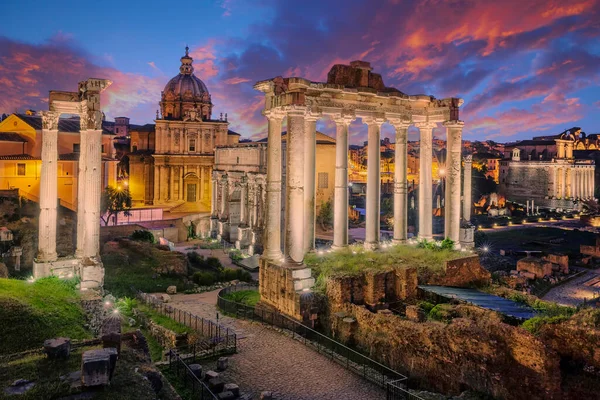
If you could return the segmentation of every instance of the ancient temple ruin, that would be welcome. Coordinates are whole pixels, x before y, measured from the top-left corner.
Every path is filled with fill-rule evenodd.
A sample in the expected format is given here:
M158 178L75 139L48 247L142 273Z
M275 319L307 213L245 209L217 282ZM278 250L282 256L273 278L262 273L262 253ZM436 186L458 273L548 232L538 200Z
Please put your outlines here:
M387 121L396 128L393 243L404 243L407 239L407 137L409 125L420 129L419 238L432 240L432 130L439 122L447 128L447 188L445 196L445 237L452 239L460 248L461 196L461 148L463 121L459 121L459 108L463 103L462 99L455 98L439 99L425 95L407 95L392 87L386 87L380 74L373 73L369 62L355 61L347 65L334 65L328 74L327 82L314 82L298 77L277 77L256 83L254 87L265 94L265 107L263 113L268 120L265 245L261 265L261 299L300 319L300 292L310 290L314 283L310 270L303 265L304 255L314 248L315 194L315 133L317 120L328 115L336 124L336 165L334 208L334 249L348 246L348 127L353 120L360 118L368 127L368 144L365 249L377 249L380 244L380 127ZM281 226L281 173L282 169L281 126L283 118L287 118L288 139L287 143L285 216L283 230ZM281 232L285 233L283 254Z
M40 181L40 209L38 241L38 250L33 269L34 278L56 275L62 277L80 277L82 289L103 286L104 270L99 253L100 207L102 185L101 170L102 140L102 112L100 106L100 93L112 83L108 80L91 78L79 83L79 92L50 91L49 100L49 111L42 112L42 163ZM58 258L56 250L57 218L57 192L58 124L61 114L80 115L80 143L77 216L77 229L76 252L72 257Z

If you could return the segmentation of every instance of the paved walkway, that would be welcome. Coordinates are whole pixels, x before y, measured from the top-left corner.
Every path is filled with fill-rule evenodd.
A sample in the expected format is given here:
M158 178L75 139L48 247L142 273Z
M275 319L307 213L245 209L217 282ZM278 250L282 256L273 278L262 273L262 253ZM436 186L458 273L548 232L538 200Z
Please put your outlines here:
M239 385L242 392L252 393L256 399L263 390L273 391L276 400L370 400L385 399L385 390L366 381L297 341L274 330L261 323L227 317L219 314L219 323L235 330L238 335L238 353L230 357L230 366L227 371L227 379L233 381ZM173 295L170 305L202 317L215 320L217 312L216 307L217 291L188 295Z
M543 298L543 300L555 302L567 306L576 306L583 303L584 300L589 301L600 296L600 287L596 286L587 286L583 284L595 278L600 278L600 269L593 270L589 269L587 273L572 280L564 284L551 289Z

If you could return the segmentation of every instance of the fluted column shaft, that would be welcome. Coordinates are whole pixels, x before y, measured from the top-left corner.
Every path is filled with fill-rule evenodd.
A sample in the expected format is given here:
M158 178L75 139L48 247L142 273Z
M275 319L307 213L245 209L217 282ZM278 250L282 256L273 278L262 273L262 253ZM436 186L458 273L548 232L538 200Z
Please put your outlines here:
M434 123L424 123L415 125L420 129L419 172L419 189L418 193L419 221L419 238L429 240L433 238L432 231L432 165L433 161L432 156L432 131L436 124Z
M102 139L101 141L102 130L89 130L82 134L87 135L86 143L86 147L87 154L85 154L86 166L85 182L86 190L85 200L86 204L85 223L85 231L86 233L84 241L84 257L99 257L100 227L100 212L101 190L101 152Z
M396 131L395 144L395 152L394 189L394 202L393 243L404 243L407 238L407 193L408 189L407 174L407 147L408 123L394 123Z
M288 111L287 120L287 124L286 177L286 195L285 242L284 240L285 250L284 255L286 264L290 266L299 266L303 264L305 252L304 239L305 218L304 197L305 177L304 177L305 149L304 139L306 126L304 120L306 112L302 107Z
M463 206L463 219L468 222L471 220L472 200L472 157L473 156L469 155L464 158L464 173Z
M222 177L221 186L221 191L220 216L221 220L225 220L228 219L228 215L227 217L226 212L228 197L228 180L226 175Z
M44 262L54 261L57 259L56 246L57 212L57 172L58 148L57 144L58 134L58 121L59 115L51 112L46 112L42 115L44 128L42 131L42 149L41 156L42 160L40 188L40 212L38 234L38 249L37 260Z
M247 181L244 177L241 182L240 193L240 225L247 225L247 209L246 211L247 203L247 192L248 194L247 185Z
M575 168L572 171L572 197L574 198L578 198L579 196L579 170Z
M365 239L364 245L366 249L373 250L379 248L380 234L380 197L381 185L380 160L381 156L380 151L380 128L384 120L380 118L365 118L364 121L368 126L368 143L367 176L366 210Z
M462 139L462 130L465 122L460 121L449 121L444 124L447 129L447 148L446 167L447 181L445 197L445 237L454 241L455 246L459 246L460 232L461 188L461 161Z
M566 191L567 183L567 167L565 166L563 166L562 171L562 179L561 196L563 199L566 198L567 194L567 189Z
M218 186L218 176L215 175L217 174L212 174L212 184L211 205L211 216L214 218L217 214L217 208ZM183 196L180 197L183 199Z
M86 231L85 227L86 225L86 219L85 215L86 211L86 190L85 181L87 162L87 141L88 135L85 134L85 131L80 131L80 151L78 165L78 179L77 177L78 187L77 226L76 250L75 255L80 258L84 255L85 251L84 251Z
M169 200L171 201L175 200L174 192L175 188L175 171L173 166L170 166L169 169L170 176L169 177Z
M554 197L557 198L559 197L559 182L558 167L554 166L553 168L554 178Z
M590 175L590 196L591 198L595 198L595 181L594 168L592 168L589 173Z
M336 152L335 171L334 194L334 234L333 247L338 248L346 247L348 244L348 128L353 117L341 117L335 119L336 127Z
M281 188L282 160L281 129L283 114L275 112L265 113L268 119L267 173L266 196L267 207L266 224L264 246L265 248L264 255L271 260L281 260Z
M319 116L313 115L306 115L305 120L304 151L305 155L304 167L304 210L305 214L304 229L304 248L305 252L309 252L315 248L315 238L316 190L315 178L316 172L316 122Z

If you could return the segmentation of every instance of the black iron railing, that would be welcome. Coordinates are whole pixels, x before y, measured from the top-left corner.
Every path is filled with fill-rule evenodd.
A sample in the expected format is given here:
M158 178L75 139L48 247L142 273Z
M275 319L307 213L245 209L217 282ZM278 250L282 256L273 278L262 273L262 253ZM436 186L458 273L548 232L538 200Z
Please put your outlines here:
M293 338L329 358L349 370L386 389L387 400L419 400L420 398L412 394L405 389L407 377L324 335L280 313L275 312L235 302L224 297L226 294L244 290L258 290L257 285L239 284L222 289L218 294L217 305L222 311L238 318L244 318L265 323L284 330Z
M190 328L199 333L201 337L197 345L203 345L205 352L212 352L213 357L220 354L232 354L237 352L237 336L233 331L213 321L197 316L164 303L162 300L153 295L137 291L137 298L153 309L157 312L170 318Z
M193 400L194 399L205 400L217 400L219 399L198 376L196 376L189 366L179 354L174 350L169 350L169 370L175 373L178 380L180 380L185 389L191 390ZM191 363L196 363L196 356L195 353Z

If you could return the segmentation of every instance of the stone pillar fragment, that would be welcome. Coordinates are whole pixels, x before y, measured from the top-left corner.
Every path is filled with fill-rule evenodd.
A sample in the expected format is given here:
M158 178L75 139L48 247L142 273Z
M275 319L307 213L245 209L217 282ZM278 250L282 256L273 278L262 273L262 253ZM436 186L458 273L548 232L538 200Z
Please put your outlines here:
M467 155L464 159L464 173L463 206L463 219L468 222L471 220L472 198L472 155Z
M86 190L85 181L87 162L87 135L80 133L80 151L78 165L78 189L77 224L76 253L75 253L76 257L81 258L84 254L85 235L86 231L85 227L86 221L85 215L86 211Z
M212 186L211 207L211 217L216 217L218 210L217 200L218 194L218 174L215 172L213 172L212 177Z
M56 246L57 206L57 188L58 146L57 148L59 114L55 112L42 112L42 152L41 152L42 164L40 180L40 210L38 238L38 247L37 260L43 262L55 261L57 259Z
M380 161L381 156L380 151L380 128L384 121L384 118L363 118L364 122L368 124L368 145L367 178L366 209L365 238L364 247L369 250L374 250L379 247L380 235L380 198L381 184Z
M101 182L101 139L102 129L88 129L83 135L87 135L86 144L86 172L85 176L86 198L85 228L84 251L83 256L90 258L99 256L100 226L100 215L101 185L98 183ZM96 119L101 121L101 116Z
M336 150L334 194L334 233L333 248L342 248L348 246L348 128L353 118L352 116L340 116L334 120L336 124Z
M305 154L304 150L305 120L306 110L301 107L296 107L288 111L287 128L286 174L285 241L285 252L284 256L286 265L294 267L302 265L305 253L304 238L305 219L304 198L304 189L305 181L304 172Z
M310 112L305 118L305 124L304 147L305 159L303 167L304 169L304 211L305 215L304 230L304 248L305 252L309 252L315 248L315 222L316 206L315 202L316 190L315 178L316 170L316 122L319 116Z
M460 232L461 190L461 161L462 139L462 130L465 123L461 121L449 121L443 124L447 127L447 150L446 165L447 181L445 197L445 237L451 239L459 247Z
M245 176L241 178L240 191L240 225L244 226L248 225L247 222L247 195L248 191L247 188L248 184L247 179Z
M223 175L221 178L221 185L220 208L220 218L222 221L227 219L228 218L226 214L226 207L228 199L228 180L227 175Z
M419 189L418 193L419 223L419 231L418 235L420 239L431 240L433 236L432 231L432 165L433 161L432 156L432 131L436 124L434 123L420 123L415 125L420 129L419 174Z
M281 249L281 185L282 163L281 127L284 114L277 111L269 111L264 113L268 120L267 176L266 193L267 210L265 231L269 234L265 236L264 244L265 250L263 254L269 259L278 261L282 258Z
M395 161L394 184L394 212L393 235L393 242L397 244L406 242L407 236L407 194L408 190L407 173L407 139L409 123L403 122L392 122L396 130L395 147Z

